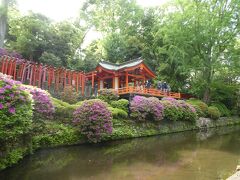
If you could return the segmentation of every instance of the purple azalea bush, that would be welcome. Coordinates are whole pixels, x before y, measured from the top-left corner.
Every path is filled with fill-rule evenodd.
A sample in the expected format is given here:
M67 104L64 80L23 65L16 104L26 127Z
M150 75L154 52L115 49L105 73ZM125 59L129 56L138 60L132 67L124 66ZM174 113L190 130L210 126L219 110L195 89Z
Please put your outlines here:
M50 96L47 91L43 90L42 89L31 86L25 86L25 89L30 92L34 101L34 116L40 118L52 118L55 111L55 108L51 100Z
M32 99L30 94L24 90L24 89L21 83L17 81L12 80L9 76L4 75L0 73L0 128L0 141L3 137L5 140L8 139L14 138L21 134L27 133L30 130L32 121Z
M152 97L148 98L141 96L135 96L131 102L130 103L130 109L131 113L130 116L134 119L138 121L143 121L150 120L159 121L163 119L163 112L164 108L160 101L156 98Z
M89 142L100 142L105 135L110 135L112 132L113 125L112 124L112 116L111 112L107 109L107 104L100 100L87 100L83 102L83 103L73 114L74 118L73 123L79 126L81 133L86 136Z

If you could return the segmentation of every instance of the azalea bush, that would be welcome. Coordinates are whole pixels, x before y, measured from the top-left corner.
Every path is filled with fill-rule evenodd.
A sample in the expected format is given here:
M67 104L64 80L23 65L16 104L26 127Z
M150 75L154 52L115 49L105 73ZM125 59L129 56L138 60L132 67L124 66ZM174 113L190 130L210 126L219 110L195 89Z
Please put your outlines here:
M187 104L188 103L199 108L196 109L198 109L197 112L198 110L198 115L201 117L206 117L207 115L208 105L202 101L201 100L192 98L192 99L187 100Z
M28 86L24 85L25 89L31 93L34 101L34 117L37 118L52 118L55 111L55 107L53 105L50 94L46 91L39 88L37 88L32 86Z
M150 97L152 98L148 98L141 96L135 96L131 102L130 105L130 112L131 112L130 116L135 120L139 121L143 121L150 120L159 121L163 119L163 106L160 101L156 98Z
M98 91L98 98L110 104L111 104L112 101L118 100L118 95L116 90L112 89L102 89Z
M164 119L168 120L169 121L176 121L182 119L183 115L183 113L177 105L176 102L165 100L163 100L162 103L164 106Z
M79 126L80 132L84 135L85 135L89 142L100 142L104 136L109 135L112 133L112 116L111 111L107 108L107 104L101 100L97 100L93 99L94 100L88 100L84 101L80 107L74 112L73 117L74 115L73 123Z
M195 122L197 118L197 113L195 107L191 105L184 101L174 99L174 98L167 97L162 99L162 102L164 106L164 117L166 120L170 120L175 121L181 120Z
M4 75L0 73L0 143L5 143L9 140L13 140L25 134L29 133L31 129L32 119L32 114L33 116L32 110L33 108L31 95L26 91L24 89L21 83L13 80L9 77Z

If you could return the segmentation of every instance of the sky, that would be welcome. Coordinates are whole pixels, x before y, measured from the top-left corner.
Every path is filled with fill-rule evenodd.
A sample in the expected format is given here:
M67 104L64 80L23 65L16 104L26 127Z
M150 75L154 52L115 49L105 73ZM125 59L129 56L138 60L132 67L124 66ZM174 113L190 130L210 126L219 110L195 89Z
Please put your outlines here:
M77 16L83 0L66 0L68 1L62 0L17 0L18 6L20 10L22 13L26 13L30 10L34 12L43 14L53 20L58 21L64 20L70 18L75 17ZM157 6L162 4L167 1L165 0L137 0L138 4L144 7Z
M68 1L62 0L17 0L18 7L23 14L27 14L30 10L36 13L40 13L46 16L55 21L60 21L73 18L78 16L78 13L81 6L83 2L83 0L66 0ZM161 5L167 1L168 0L136 0L139 5L145 7L157 6ZM87 35L85 39L84 45L86 46L87 45L94 40L99 38L101 37L100 33L96 32L92 30Z

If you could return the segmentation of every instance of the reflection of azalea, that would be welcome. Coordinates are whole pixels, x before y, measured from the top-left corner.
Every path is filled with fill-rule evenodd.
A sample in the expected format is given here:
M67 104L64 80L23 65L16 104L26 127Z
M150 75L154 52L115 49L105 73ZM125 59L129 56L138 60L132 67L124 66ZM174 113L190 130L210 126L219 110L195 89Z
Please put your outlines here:
M0 110L4 108L3 104L0 103Z

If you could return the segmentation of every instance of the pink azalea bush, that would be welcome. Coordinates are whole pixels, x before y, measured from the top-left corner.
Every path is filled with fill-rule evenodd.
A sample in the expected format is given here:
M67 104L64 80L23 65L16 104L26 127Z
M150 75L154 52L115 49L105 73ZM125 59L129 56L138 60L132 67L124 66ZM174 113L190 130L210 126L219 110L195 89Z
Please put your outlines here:
M109 135L112 133L112 116L111 112L107 109L107 104L100 100L94 100L88 100L84 101L80 107L73 113L74 118L73 121L74 124L78 125L82 134L85 135L89 142L100 142L104 136Z
M32 99L30 94L26 91L24 89L21 83L17 81L12 80L9 76L4 75L0 73L0 142L2 138L3 139L7 140L8 139L13 139L21 135L29 132L31 128L32 120Z
M42 89L31 86L26 86L25 84L25 90L29 91L32 95L32 97L34 101L34 116L39 118L52 118L54 111L55 113L55 108L51 100L50 95L47 91L43 90Z
M156 98L152 97L151 98L147 98L142 96L135 96L131 102L130 103L130 109L131 113L130 116L134 119L138 121L143 121L150 120L159 121L163 119L163 106L160 101Z

